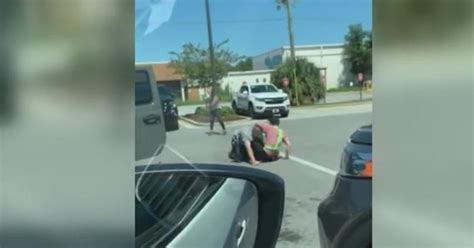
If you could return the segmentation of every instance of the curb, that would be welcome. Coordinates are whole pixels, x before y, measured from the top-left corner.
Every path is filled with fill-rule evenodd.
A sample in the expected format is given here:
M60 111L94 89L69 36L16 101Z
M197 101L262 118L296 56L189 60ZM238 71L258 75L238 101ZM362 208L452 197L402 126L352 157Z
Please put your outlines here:
M361 101L357 100L351 101L344 101L342 102L328 103L325 104L323 103L311 105L301 106L294 107L296 106L292 106L293 109L314 109L333 108L351 106L355 106L362 105L370 103L372 103L372 98L368 98Z
M179 116L179 119L183 121L193 125L196 126L205 127L209 126L209 122L204 122L206 123L201 122L197 122L188 118L181 116ZM253 120L247 117L245 117L241 120L230 121L226 121L225 123L230 125L242 122L243 123Z

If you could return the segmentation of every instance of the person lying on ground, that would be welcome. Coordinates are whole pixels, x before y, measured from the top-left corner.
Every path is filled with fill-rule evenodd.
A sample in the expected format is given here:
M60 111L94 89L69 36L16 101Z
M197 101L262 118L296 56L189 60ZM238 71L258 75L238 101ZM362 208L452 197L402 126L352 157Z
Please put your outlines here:
M278 161L281 148L284 143L285 147L285 158L289 158L290 146L291 148L290 142L286 134L279 126L279 118L273 117L268 120L268 123L258 123L248 128L242 128L235 131L232 140L232 148L229 157L235 161L248 161L250 164L255 165L262 162Z
M261 162L255 158L253 147L254 143L259 142L255 138L260 134L256 133L261 131L254 128L256 127L254 126L250 127L244 127L236 130L232 136L231 149L229 156L232 160L240 162L241 161L245 161L249 163L254 166Z

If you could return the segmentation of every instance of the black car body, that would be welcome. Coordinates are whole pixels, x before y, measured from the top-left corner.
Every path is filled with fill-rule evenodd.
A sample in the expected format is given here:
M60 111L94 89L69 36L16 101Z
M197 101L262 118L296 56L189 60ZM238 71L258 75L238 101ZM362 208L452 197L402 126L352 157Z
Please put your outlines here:
M176 104L175 103L175 99L173 94L169 88L163 85L158 85L158 92L160 97L165 124L166 131L174 131L179 129L178 118L179 120L178 113L178 109Z
M325 248L330 247L356 247L360 248L371 247L372 231L372 125L360 127L357 131L352 134L345 147L341 159L341 168L336 178L334 186L328 197L321 202L318 208L318 221L320 241L321 247Z

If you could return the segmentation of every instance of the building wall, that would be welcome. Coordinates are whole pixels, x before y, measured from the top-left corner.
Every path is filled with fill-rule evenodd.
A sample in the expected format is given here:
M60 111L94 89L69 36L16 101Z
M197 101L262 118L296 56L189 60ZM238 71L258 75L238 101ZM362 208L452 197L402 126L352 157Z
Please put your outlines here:
M344 62L343 48L343 44L336 44L332 45L320 45L296 46L295 55L299 58L304 58L316 65L318 67L326 68L326 83L328 89L348 85L349 82L354 80L354 76L349 71L349 65ZM269 63L274 68L277 66L283 61L290 58L291 54L289 47L284 47L281 49L277 49L253 58L254 69L261 70L270 69ZM279 58L282 58L278 64Z
M283 60L283 49L276 49L271 51L270 51L260 55L253 57L252 61L253 63L253 70L264 70L275 69Z

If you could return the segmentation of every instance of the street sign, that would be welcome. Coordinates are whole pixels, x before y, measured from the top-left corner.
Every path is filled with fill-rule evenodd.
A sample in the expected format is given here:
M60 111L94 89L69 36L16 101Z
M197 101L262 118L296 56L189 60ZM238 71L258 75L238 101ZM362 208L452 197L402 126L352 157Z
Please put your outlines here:
M285 88L288 87L289 83L289 79L286 77L285 76L282 80L282 83Z
M326 76L325 75L321 75L320 78L321 83L323 86L326 82Z
M358 79L358 81L363 81L363 73L358 73L357 77Z

